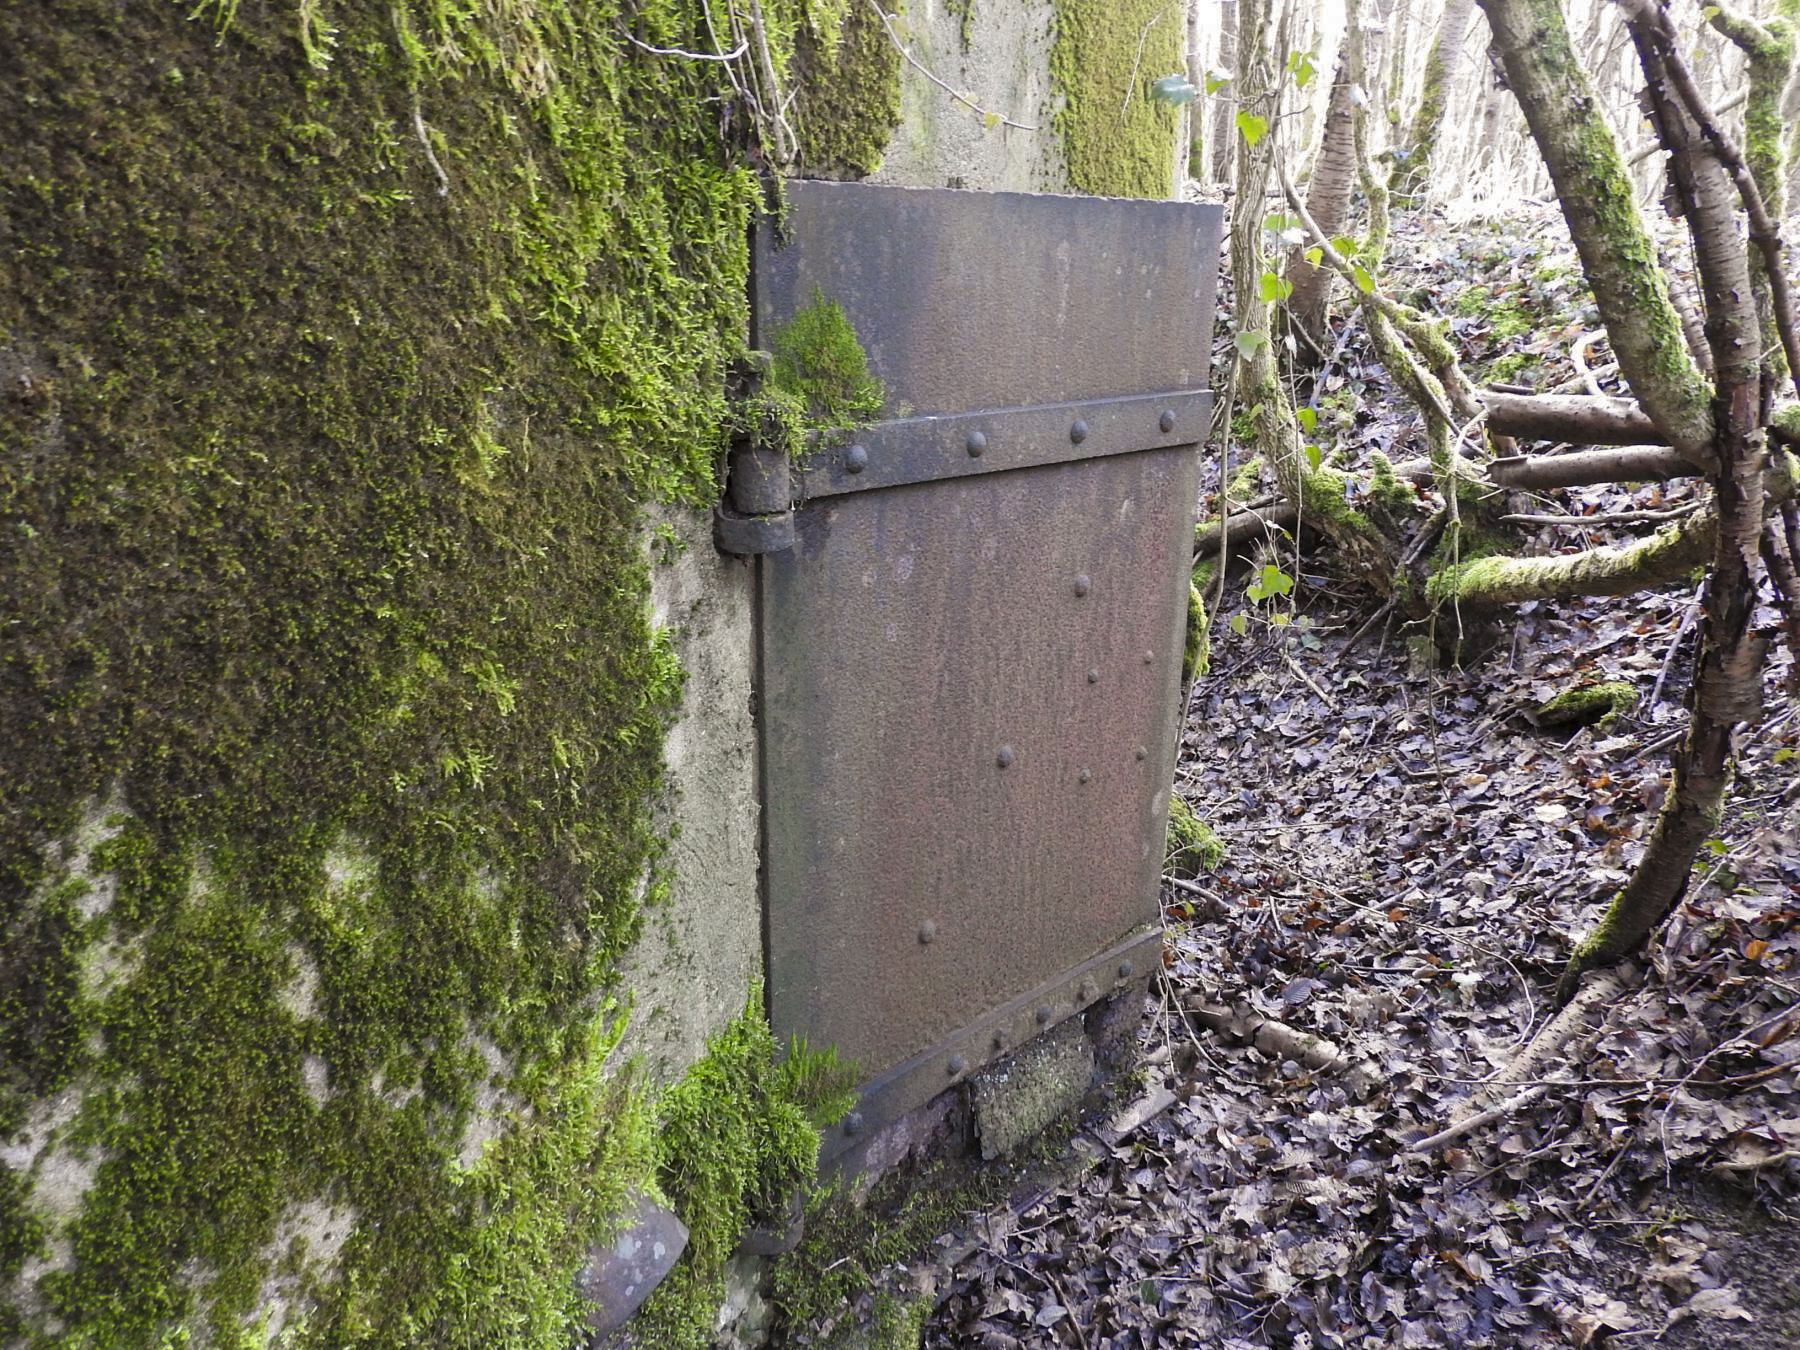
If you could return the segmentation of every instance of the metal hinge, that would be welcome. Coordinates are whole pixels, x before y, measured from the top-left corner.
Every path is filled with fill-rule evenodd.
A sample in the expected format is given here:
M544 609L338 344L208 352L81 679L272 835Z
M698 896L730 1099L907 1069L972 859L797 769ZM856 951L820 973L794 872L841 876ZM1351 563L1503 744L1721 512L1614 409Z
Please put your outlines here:
M786 447L769 444L763 436L760 418L751 417L742 436L733 443L728 453L724 496L715 511L715 541L720 551L733 555L750 556L786 551L794 545L793 480ZM753 351L750 362L735 373L733 397L739 408L749 409L755 406L755 392L768 371L768 354Z

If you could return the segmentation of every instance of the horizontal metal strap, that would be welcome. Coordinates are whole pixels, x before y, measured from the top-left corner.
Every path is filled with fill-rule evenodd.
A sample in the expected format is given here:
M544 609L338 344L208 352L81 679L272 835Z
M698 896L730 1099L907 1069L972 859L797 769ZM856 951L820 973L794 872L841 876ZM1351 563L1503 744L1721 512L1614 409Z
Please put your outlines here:
M845 493L1198 443L1206 436L1211 391L1185 390L1117 398L889 420L860 429L845 443L813 452L795 468L799 501Z
M854 1111L822 1135L821 1160L832 1159L867 1141L881 1128L968 1078L972 1073L1105 998L1128 988L1142 989L1149 976L1160 968L1163 938L1160 928L1132 935L1060 976L990 1012L961 1031L884 1074L863 1088Z

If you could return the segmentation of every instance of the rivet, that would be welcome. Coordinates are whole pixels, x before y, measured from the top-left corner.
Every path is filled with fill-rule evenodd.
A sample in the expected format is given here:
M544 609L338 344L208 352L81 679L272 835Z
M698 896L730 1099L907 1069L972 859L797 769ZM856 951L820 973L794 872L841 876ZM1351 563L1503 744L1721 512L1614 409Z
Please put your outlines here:
M1016 761L1016 753L1011 745L1002 745L998 750L996 756L996 763L1002 770L1009 767Z
M978 430L972 430L967 435L965 444L968 455L972 458L979 458L985 451L987 444L987 439L984 433Z
M1083 784L1089 783L1093 777L1090 769L1082 768L1078 775L1078 781Z
M959 1076L967 1069L967 1061L961 1054L951 1056L947 1063L947 1071L952 1076Z
M1090 668L1087 674L1087 682L1090 684L1097 684L1100 679L1100 671L1096 668Z
M1081 984L1079 990L1080 997L1084 1003L1091 1002L1098 997L1098 987L1092 979L1086 979Z
M1090 432L1086 421L1078 419L1071 426L1069 435L1072 443L1078 444L1084 441Z
M1132 976L1134 969L1134 965L1132 961L1128 959L1120 962L1117 968L1117 975L1120 980L1127 980Z
M928 919L921 923L918 932L918 939L921 944L930 944L936 939L938 929L935 921Z
M1142 660L1144 664L1149 665L1154 663L1155 659L1155 653L1151 650L1146 650L1143 654Z
M842 1128L845 1135L853 1137L861 1133L864 1127L864 1121L862 1115L858 1112L852 1112L843 1119Z
M1073 584L1073 589L1076 596L1081 597L1085 596L1090 592L1092 584L1089 575L1081 574L1075 577Z
M846 453L844 463L846 471L852 474L859 474L865 469L868 463L868 451L863 445L851 445Z
M1159 427L1162 432L1169 433L1174 429L1177 419L1176 414L1171 408L1162 412L1159 418Z
M1035 1015L1039 1026L1047 1026L1054 1017L1054 1009L1050 1004L1039 1005Z
M1138 761L1144 761L1147 757L1147 748L1140 746L1134 751L1135 757Z

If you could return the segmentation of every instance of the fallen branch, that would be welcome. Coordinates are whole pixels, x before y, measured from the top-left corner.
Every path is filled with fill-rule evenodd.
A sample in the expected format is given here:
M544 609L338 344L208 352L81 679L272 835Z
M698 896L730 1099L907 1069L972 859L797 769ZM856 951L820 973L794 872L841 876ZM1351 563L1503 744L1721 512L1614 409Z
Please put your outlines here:
M1365 1097L1381 1079L1380 1070L1371 1060L1355 1060L1334 1042L1257 1013L1246 1007L1227 1009L1193 997L1182 1001L1182 1006L1195 1022L1218 1034L1230 1036L1278 1060L1290 1060L1318 1073L1345 1073L1354 1096Z
M1568 1062L1571 1043L1590 1034L1592 1020L1625 991L1628 981L1619 973L1609 972L1590 976L1579 994L1551 1019L1507 1067L1473 1094L1465 1105L1465 1111L1446 1128L1410 1144L1407 1152L1429 1153L1488 1124L1511 1115L1545 1095L1557 1080L1543 1079L1542 1068L1553 1056ZM1481 1102L1490 1101L1502 1090L1527 1082L1532 1084L1485 1108Z
M1638 446L1666 442L1654 423L1633 400L1601 396L1541 394L1525 395L1484 389L1480 396L1488 410L1490 428L1519 439L1568 442L1584 445Z
M1509 514L1499 517L1502 522L1562 526L1587 526L1626 523L1662 523L1683 518L1699 510L1704 503L1694 502L1672 510L1662 511L1639 510L1633 511L1602 512L1590 515Z
M1492 461L1486 466L1487 475L1494 483L1507 488L1542 490L1602 483L1657 481L1701 472L1669 447L1649 445L1625 445L1613 448L1550 456L1514 456Z

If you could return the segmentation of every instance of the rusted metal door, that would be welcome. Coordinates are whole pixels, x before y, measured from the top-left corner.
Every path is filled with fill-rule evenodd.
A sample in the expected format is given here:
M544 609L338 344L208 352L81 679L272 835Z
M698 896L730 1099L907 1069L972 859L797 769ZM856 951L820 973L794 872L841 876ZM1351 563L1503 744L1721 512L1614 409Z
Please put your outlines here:
M768 997L777 1034L796 1032L858 1060L868 1081L851 1133L899 1116L1011 1047L1147 973L1159 957L1157 891L1178 726L1178 688L1207 379L1220 212L1210 206L792 182L785 239L765 231L754 250L753 311L759 345L820 297L841 306L886 390L886 418L794 467L791 516L765 516L758 599ZM737 485L732 492L749 510L769 510L766 483ZM828 1155L854 1141L841 1129L826 1139Z

